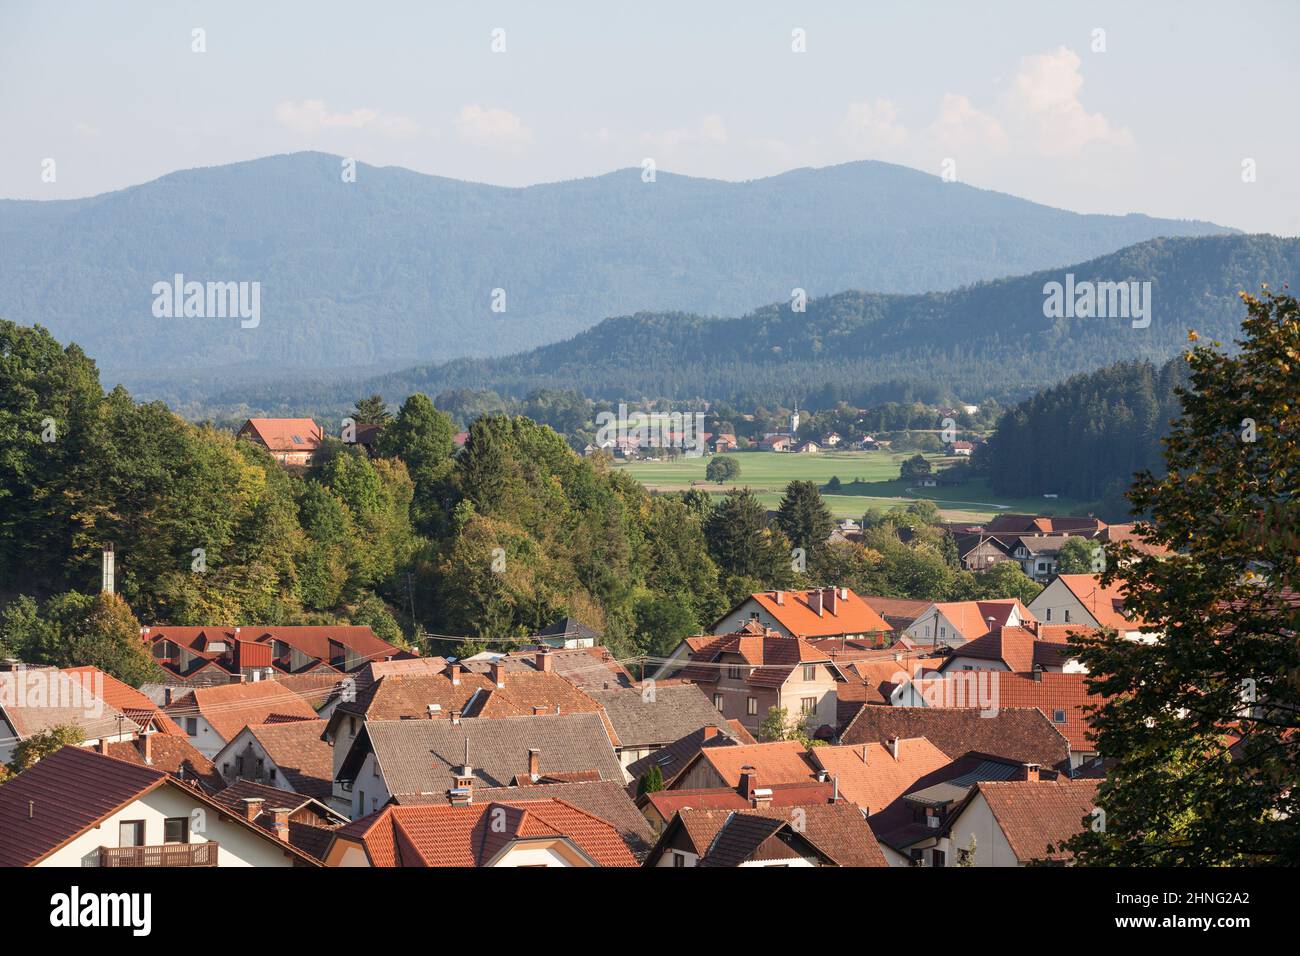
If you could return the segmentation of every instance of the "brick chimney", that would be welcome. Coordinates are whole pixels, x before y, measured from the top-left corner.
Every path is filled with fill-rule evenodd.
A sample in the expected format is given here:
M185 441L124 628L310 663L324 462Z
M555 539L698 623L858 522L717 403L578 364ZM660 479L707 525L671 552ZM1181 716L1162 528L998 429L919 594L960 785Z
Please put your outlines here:
M490 666L491 679L498 689L503 689L505 686L505 669L503 664L499 659L493 661Z
M96 740L93 749L100 754L107 754L107 742L106 738L102 736Z
M461 680L462 666L458 663L452 663L448 665L448 674L453 686L460 686Z
M837 615L837 610L839 597L838 590L833 587L824 590L826 610L832 615Z
M823 616L823 595L822 590L818 589L808 592L808 602L810 609L820 617Z
M154 735L150 733L143 733L138 736L136 741L138 750L145 764L152 765L152 738Z
M719 729L715 726L707 726L702 729L703 740L708 740L713 739L719 733Z
M537 748L529 748L528 753L528 773L531 781L535 783L540 779L540 750Z
M547 707L540 705L534 705L532 709L533 716L547 715L548 711Z
M281 840L287 842L289 841L289 818L293 808L277 807L270 810L272 817L271 828L275 835Z
M1033 681L1042 683L1044 670L1041 664L1035 663L1032 671Z
M259 797L249 797L242 800L244 815L244 819L250 822L255 821L262 811L265 800Z
M774 591L774 597L775 603L779 606L784 606L785 602L785 592L781 590Z
M469 762L469 742L467 738L464 747L464 758L461 766L453 768L453 786L448 792L449 803L454 806L464 806L472 804L474 774Z
M1026 763L1022 765L1018 774L1018 779L1030 782L1038 782L1040 778L1040 765L1033 763Z
M450 713L450 720L453 726L459 726L461 722L462 712L459 710L452 710Z
M757 782L757 770L751 765L746 765L741 767L740 771L739 790L742 797L748 801L752 801L753 797L754 791L758 789Z
M553 668L551 654L549 650L539 650L536 655L536 666L538 671L546 673L551 673Z

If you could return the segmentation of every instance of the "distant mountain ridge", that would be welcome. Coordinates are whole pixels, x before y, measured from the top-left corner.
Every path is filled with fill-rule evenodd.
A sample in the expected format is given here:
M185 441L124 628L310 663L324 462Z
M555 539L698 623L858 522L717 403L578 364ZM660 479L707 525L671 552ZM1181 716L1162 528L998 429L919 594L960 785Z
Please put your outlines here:
M993 396L1016 399L1072 375L1121 360L1163 363L1186 346L1188 329L1229 344L1237 337L1244 310L1237 293L1300 284L1300 240L1266 236L1153 239L1089 261L942 293L890 295L852 291L810 301L804 313L793 312L789 303L767 306L740 318L710 319L684 314L640 314L610 319L572 339L507 358L464 360L383 376L355 385L355 394L378 391L393 399L419 390L432 394L451 388L485 388L518 395L542 387L576 388L595 398L701 398L789 404L798 399L824 408L841 398L864 405L872 401ZM1135 328L1129 317L1047 317L1044 287L1072 275L1076 282L1149 282L1152 308L1149 328Z
M358 165L356 182L343 183L339 156L299 153L171 174L139 186L80 200L0 202L0 316L26 324L43 323L61 340L78 342L115 379L136 387L225 368L290 372L347 368L396 368L469 356L501 355L565 339L611 316L642 310L736 316L760 302L787 300L796 286L817 297L852 287L899 294L940 290L1091 258L1156 236L1230 234L1212 223L1071 213L889 164L866 161L734 184L659 172L654 183L643 182L640 169L516 189L456 181L396 168ZM157 318L151 311L154 284L180 274L200 282L260 282L260 323L249 329L228 318ZM491 311L495 289L504 290L506 312Z

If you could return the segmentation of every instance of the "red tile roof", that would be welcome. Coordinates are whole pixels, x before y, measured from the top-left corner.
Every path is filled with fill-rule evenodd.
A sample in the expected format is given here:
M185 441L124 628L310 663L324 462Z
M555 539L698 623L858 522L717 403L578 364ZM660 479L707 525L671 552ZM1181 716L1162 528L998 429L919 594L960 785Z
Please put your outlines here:
M798 665L806 663L823 663L835 670L831 655L802 638L782 636L772 630L761 636L743 631L719 636L704 635L687 639L691 661L678 675L682 679L702 683L714 683L722 677L722 655L734 655L753 668L744 676L747 683L767 687L781 687Z
M861 634L892 631L890 625L862 598L848 588L839 588L833 601L827 594L832 588L803 591L767 591L754 593L750 596L790 634L797 637L813 638L844 634ZM819 591L823 594L821 614L814 610L815 598Z
M1037 665L1044 667L1059 666L1075 654L1066 642L1067 633L1086 630L1078 625L1058 627L1039 627L1037 632L1024 627L997 627L992 631L963 645L954 652L953 659L965 657L1005 664L1009 671L1029 673Z
M948 764L951 759L926 739L922 737L897 740L897 757L888 745L879 743L814 747L809 752L813 762L826 771L829 777L837 781L840 796L869 814L882 810L910 788L917 780Z
M1087 673L1041 673L1039 681L1032 675L998 672L997 692L999 708L1015 708L1036 707L1067 737L1074 752L1096 751L1096 743L1091 740L1091 719L1087 712L1089 707L1101 704L1104 698L1090 694L1086 685ZM1063 710L1064 721L1056 720Z
M1103 627L1113 628L1120 631L1142 629L1145 625L1141 621L1127 617L1124 613L1124 593L1128 584L1119 578L1107 587L1100 586L1100 575L1082 574L1064 574L1057 577L1061 582Z
M62 669L63 673L79 681L91 692L111 706L120 710L142 727L151 719L160 732L168 735L184 737L184 732L149 697L96 667L89 665Z
M226 673L238 673L234 649L237 644L270 644L277 641L299 652L310 662L292 669L293 673L301 674L314 669L335 674L339 669L331 667L331 643L336 643L351 651L354 658L375 661L414 658L412 654L377 637L369 626L357 625L301 626L254 625L231 628L216 626L195 627L162 625L145 628L142 633L143 640L152 647L165 640L182 647L201 660L218 663ZM289 661L285 658L270 661L271 665L282 672L291 672ZM161 665L173 673L181 673L165 661ZM360 669L364 662L358 662L353 669ZM219 644L223 649L210 649ZM179 676L190 676L190 672Z
M193 716L202 716L223 741L228 742L246 726L265 723L272 714L312 721L318 720L316 712L305 699L274 681L260 681L250 683L230 684L195 688L165 708L166 712L175 719Z
M954 760L974 750L1019 763L1036 763L1044 767L1055 767L1069 757L1069 741L1037 707L1011 707L1003 700L995 714L986 717L976 708L898 707L863 707L842 733L842 743L857 744L884 741L891 737L924 737Z
M336 839L354 838L364 845L373 866L438 867L452 866L469 867L488 865L514 841L564 838L600 866L638 866L638 862L614 826L557 798L519 802L497 801L467 806L389 806L336 831Z
M323 438L323 431L311 418L250 418L241 429L241 434L250 433L270 450L285 452L311 452L316 450Z
M983 796L1017 859L1023 863L1046 859L1057 860L1068 859L1072 854L1050 849L1082 831L1087 824L1086 820L1094 808L1099 780L1056 780L1052 781L1025 781L981 782L976 785L976 791ZM960 843L959 834L953 833L954 841Z
M176 736L159 732L131 741L108 743L105 748L108 755L126 761L164 771L180 780L192 784L196 783L210 794L224 788L225 783L212 761L195 748L184 735ZM142 749L147 738L151 761L146 764Z
M730 788L708 788L704 789L662 790L646 795L645 800L653 806L664 820L671 821L678 811L693 809L733 810L750 808L753 804L737 790ZM771 807L786 807L829 802L834 792L834 786L831 782L811 781L787 784L761 785L771 791Z
M804 746L797 741L776 742L726 747L712 747L701 750L697 759L709 763L729 787L739 785L741 768L747 766L755 767L759 787L775 784L805 782L813 778L813 769Z
M1017 612L1021 621L1035 621L1034 615L1017 599L950 602L938 602L935 606L959 632L962 637L969 642L990 632L988 619L993 618L995 628L1006 625L1013 610Z

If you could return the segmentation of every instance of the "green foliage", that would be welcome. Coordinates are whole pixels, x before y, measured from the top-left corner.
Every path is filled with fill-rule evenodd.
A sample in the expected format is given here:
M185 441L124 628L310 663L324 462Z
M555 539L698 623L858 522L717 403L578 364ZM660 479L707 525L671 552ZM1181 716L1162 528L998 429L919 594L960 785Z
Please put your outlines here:
M1126 579L1125 609L1162 637L1153 643L1126 641L1112 634L1077 640L1094 692L1107 696L1094 719L1100 751L1117 762L1098 792L1105 826L1087 829L1070 843L1081 863L1103 865L1283 865L1300 859L1300 787L1300 646L1295 637L1300 628L1300 549L1296 548L1300 463L1300 310L1294 296L1266 294L1259 298L1243 296L1248 311L1239 352L1198 344L1186 354L1191 384L1179 393L1183 412L1166 439L1164 470L1138 474L1129 496L1136 511L1152 516L1137 529L1149 541L1174 552L1164 559L1147 558L1123 541L1117 545L1106 581Z
M159 673L140 638L140 624L120 596L104 593L93 596L68 592L51 597L40 609L32 598L24 595L11 602L0 615L0 640L21 659L31 663L62 667L92 665L133 686L158 678Z
M791 719L786 708L775 706L770 708L760 724L756 738L761 742L798 741L806 747L818 746L820 742L814 740L808 726L808 719Z
M802 548L807 556L823 546L834 525L830 511L823 500L815 482L809 481L792 481L787 486L775 519L776 523L794 547Z
M769 526L766 511L749 488L730 490L715 507L704 526L709 553L722 574L733 579L726 589L730 597L735 598L740 586L752 591L785 586L792 578L790 543L781 529Z
M373 394L368 397L360 399L356 402L351 416L357 425L386 425L392 417L382 396L378 394Z
M731 456L719 455L712 458L706 466L706 479L721 484L728 481L734 481L740 477L741 469L739 461Z
M658 792L664 789L664 781L661 768L656 764L652 764L649 770L639 779L637 790L638 797L648 794Z
M929 461L919 453L903 462L900 471L900 476L905 479L912 479L924 476L931 475L932 467Z
M1105 553L1101 542L1076 536L1070 538L1060 549L1057 559L1057 574L1080 574L1097 573L1105 570Z
M8 766L10 772L16 774L28 769L45 757L54 753L66 746L79 746L84 742L85 736L81 728L74 724L65 724L52 727L24 739L15 746L12 758Z

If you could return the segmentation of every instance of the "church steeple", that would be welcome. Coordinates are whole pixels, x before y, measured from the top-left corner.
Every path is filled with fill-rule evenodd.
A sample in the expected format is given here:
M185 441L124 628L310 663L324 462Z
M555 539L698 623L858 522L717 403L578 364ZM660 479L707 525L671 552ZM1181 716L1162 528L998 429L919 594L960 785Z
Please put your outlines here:
M792 436L797 435L800 419L797 401L793 412L790 417L790 432Z

